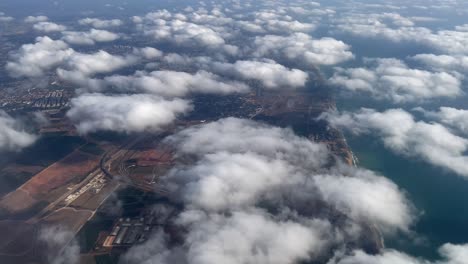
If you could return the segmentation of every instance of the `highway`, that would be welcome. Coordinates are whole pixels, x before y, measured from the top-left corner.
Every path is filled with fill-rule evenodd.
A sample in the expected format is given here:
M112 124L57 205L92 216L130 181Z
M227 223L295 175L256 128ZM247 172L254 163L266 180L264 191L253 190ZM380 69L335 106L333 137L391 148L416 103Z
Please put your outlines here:
M128 143L123 145L117 150L112 154L108 154L113 151L106 152L102 157L100 161L100 169L105 176L112 180L116 180L123 184L125 184L147 192L152 192L162 196L167 196L169 192L161 186L155 186L151 183L147 184L143 184L134 182L130 177L128 172L128 168L125 168L123 163L125 159L130 157L136 152L132 148L139 142L145 138L145 136L141 136L136 138ZM119 162L119 174L115 175L111 173L112 163Z

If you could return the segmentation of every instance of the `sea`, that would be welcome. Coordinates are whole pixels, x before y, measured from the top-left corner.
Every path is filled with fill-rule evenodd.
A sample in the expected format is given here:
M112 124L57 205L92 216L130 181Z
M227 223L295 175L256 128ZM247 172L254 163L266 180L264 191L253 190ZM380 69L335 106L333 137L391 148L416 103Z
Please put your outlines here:
M347 141L358 160L358 166L364 167L377 172L395 182L406 194L415 207L418 216L410 234L399 234L385 239L386 247L403 251L409 254L434 260L439 256L437 250L443 243L463 244L468 242L468 180L442 169L430 165L423 161L412 158L397 155L388 150L376 139L369 140L369 137L347 135Z

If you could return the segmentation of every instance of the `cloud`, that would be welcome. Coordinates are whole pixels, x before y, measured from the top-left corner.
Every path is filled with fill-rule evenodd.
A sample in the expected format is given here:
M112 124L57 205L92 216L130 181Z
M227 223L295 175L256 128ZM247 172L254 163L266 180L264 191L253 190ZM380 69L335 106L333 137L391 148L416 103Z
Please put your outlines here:
M468 256L468 244L461 245L445 244L439 248L439 252L442 257L442 260L434 261L425 260L421 258L417 258L395 250L387 249L383 253L376 255L369 255L360 250L354 251L351 255L338 257L334 260L329 261L328 264L460 264L465 263Z
M435 33L427 35L420 38L420 43L427 43L437 49L443 52L451 54L468 54L468 31L446 30L442 30Z
M334 205L341 210L354 219L366 219L376 224L384 233L390 233L399 228L405 231L410 231L405 228L410 226L414 219L413 215L409 213L410 209L406 206L401 206L407 203L395 184L383 177L376 177L373 173L364 170L360 171L358 169L359 177L349 177L336 175L318 176L314 179L316 185L327 202ZM387 195L379 195L383 193ZM383 207L384 203L387 206Z
M228 118L182 130L165 141L173 147L177 158L189 157L192 163L176 164L161 182L170 192L170 199L179 202L181 211L171 216L171 224L183 234L178 244L161 227L148 242L131 248L121 259L126 263L301 263L323 258L338 248L351 252L361 247L361 241L379 236L378 231L390 234L409 231L415 219L413 208L402 191L388 179L370 171L345 165L325 146L294 135L293 131L246 120ZM307 71L322 65L334 65L353 59L351 47L342 41L332 38L314 38L302 32L313 32L321 16L333 17L334 10L319 7L318 3L290 3L286 1L236 2L229 8L219 7L187 10L182 14L164 10L133 18L137 31L157 42L169 44L170 51L182 54L166 54L154 48L135 49L124 54L114 54L103 50L79 52L69 48L72 44L87 45L116 40L125 35L102 30L123 25L119 19L105 20L84 17L79 23L93 28L86 32L62 31L62 39L38 38L37 43L25 45L13 54L7 67L14 76L39 76L56 70L60 79L80 86L67 114L81 135L103 130L124 133L155 132L170 126L180 116L192 110L188 96L194 93L230 94L252 91L247 84L272 89L292 89L304 86L308 79ZM429 60L447 59L446 63L438 66L432 61L435 71L412 69L402 62L394 60L378 60L362 68L340 69L332 79L352 90L362 91L377 97L403 102L442 97L453 97L461 94L461 77L453 72L462 69L460 40L447 53L451 58L417 58ZM399 153L418 156L436 165L444 167L455 166L457 172L465 171L467 141L436 123L417 122L407 113L391 114L362 111L367 117L358 117L352 114L339 120L343 126L351 126L356 133L373 133L382 136L386 146ZM410 38L400 38L398 30L424 37L431 46L446 50L439 41L428 38L442 33L415 27L419 19L388 13L375 19L371 15L368 20L387 37L394 37L396 41L415 41ZM455 130L455 124L462 124L464 113L433 113L433 118ZM130 74L115 70L149 61L143 69ZM31 48L31 55L22 54L22 49ZM237 10L236 5L241 6L249 10ZM31 18L31 23L44 22L39 20ZM352 256L343 255L339 261ZM255 11L260 6L267 9Z
M134 22L137 22L137 27L144 35L149 36L158 41L168 41L184 47L201 47L205 49L217 50L230 55L236 55L239 49L235 46L227 44L220 31L224 30L224 28L209 27L209 26L186 21L186 18L182 15L173 15L166 10L156 12L149 13L143 17L134 17Z
M107 73L129 66L151 60L157 59L163 56L163 52L157 49L150 47L145 47L141 48L134 48L130 53L123 55L114 55L102 50L94 53L88 54L76 53L75 56L71 56L67 63L63 68L86 75L93 75L97 73Z
M365 212L373 220L380 219L382 222L387 211L395 215L387 218L396 220L388 226L405 227L410 221L406 216L411 214L406 206L405 198L399 193L398 188L387 180L365 171L340 166L327 172L321 170L328 162L330 154L326 147L297 136L290 130L273 127L242 119L228 118L201 126L187 129L169 138L167 142L177 147L179 153L202 156L202 159L188 170L184 169L170 176L183 187L181 193L185 200L207 210L222 210L254 205L268 194L272 200L281 200L282 191L296 190L312 199L317 191L310 191L318 187L326 201L346 201L357 192L362 191L363 197L359 202L349 201L344 212L352 208L352 212ZM387 192L387 203L397 206L398 210L386 211L376 207L382 204L363 198L367 195L371 195L378 187ZM356 184L355 189L344 192L333 192L332 185L349 184L336 173L344 175L354 175L349 181L350 186ZM290 208L300 208L299 203L294 203L294 198L290 197ZM337 196L333 200L327 197ZM360 205L363 210L357 210Z
M287 157L287 153L296 153L298 154L289 156L291 163L307 164L314 168L320 167L322 163L326 162L328 152L323 145L317 144L303 138L296 136L291 130L268 126L264 124L242 119L232 118L227 118L214 122L208 123L204 125L186 129L169 138L169 142L177 147L180 152L185 153L193 153L208 154L218 152L223 152L241 153L252 152L271 157L276 157L276 155ZM212 139L220 137L218 141ZM310 154L310 159L305 158ZM299 158L295 162L293 158Z
M464 25L457 26L454 28L458 31L468 31L468 24L464 24Z
M440 71L457 71L465 73L468 73L468 56L458 55L446 55L424 54L419 54L410 58L414 60L430 67L433 69Z
M253 12L253 20L247 20L236 21L236 24L243 30L253 33L281 33L286 34L284 33L304 32L304 33L313 31L317 26L311 23L306 23L295 20L291 16L283 15L279 14L273 10L264 10L264 11Z
M468 149L468 140L457 135L438 123L428 123L421 121L415 121L411 114L401 109L392 109L382 112L377 112L371 109L363 109L354 113L345 112L341 114L336 112L324 114L322 117L328 120L332 126L339 128L344 128L356 134L372 134L378 136L383 142L386 147L397 153L415 157L422 159L429 163L446 169L462 176L468 177L468 158L465 154Z
M237 14L232 17L227 16L228 11L215 8L209 11L202 9L185 13L172 13L166 10L149 13L142 17L133 17L136 27L145 35L150 36L159 41L168 41L183 47L199 47L217 52L217 55L241 56L248 51L239 48L239 39L245 39L251 41L252 36L265 34L269 35L258 37L257 42L263 49L263 54L257 55L260 57L277 49L288 49L283 52L279 51L275 54L293 60L305 57L310 68L311 63L330 65L345 61L353 57L347 45L340 41L330 38L325 38L317 40L313 40L306 34L298 32L309 32L315 30L315 24L296 20L292 17L285 14L285 10L269 10L252 11L245 14ZM267 48L267 44L276 46ZM272 34L283 34L283 36L277 36ZM258 48L253 46L253 52ZM290 54L290 57L283 56Z
M46 16L41 15L39 16L28 16L23 20L27 23L31 23L44 22L48 20L48 17Z
M219 30L221 34L226 33L223 27L227 27L232 26L235 21L233 18L229 17L219 8L214 8L210 10L199 9L195 11L185 11L185 14L178 13L173 15L173 18L176 18L180 20L188 20L196 24L204 25L210 27L212 27L215 31Z
M62 39L68 43L78 45L93 45L97 42L111 42L116 40L121 37L117 34L106 30L92 29L86 32L68 31L64 31Z
M215 63L211 66L213 70L226 76L231 76L246 80L258 80L265 88L278 89L290 87L295 88L304 86L308 78L308 74L306 72L296 69L289 69L273 61L237 61L233 64L227 63Z
M136 48L130 53L123 56L118 55L114 55L102 50L88 54L77 52L68 46L68 44L61 40L53 40L48 37L38 37L35 44L25 44L16 52L11 55L10 61L7 62L6 68L10 75L17 78L22 77L41 77L49 71L60 67L57 74L65 79L69 79L73 76L76 78L80 77L83 78L100 73L108 73L137 63L145 60L152 59L162 56L162 52L156 49L148 47L142 48Z
M165 234L162 230L158 229L159 230L154 231L151 237L146 242L142 244L136 245L132 247L120 257L122 263L131 264L144 264L157 263L161 264L170 263L184 263L184 256L180 254L176 257L168 247L167 244L169 239L167 234Z
M181 195L186 203L190 203L198 207L206 210L221 211L255 204L262 194L268 190L285 183L285 176L294 172L287 163L277 160L272 161L262 156L251 153L239 154L221 153L208 154L198 163L189 169L177 172L177 175L172 176L172 181L181 183L185 180L189 180L189 183L180 190Z
M187 239L194 242L187 253L187 258L192 263L252 263L295 263L301 260L306 260L315 255L319 254L321 248L325 243L320 236L319 226L314 227L314 223L301 223L290 221L279 221L264 213L258 212L235 212L229 217L223 217L219 215L208 215L207 219L198 219L191 224L193 228ZM181 215L182 221L193 216Z
M45 244L48 261L48 263L53 264L63 264L68 263L72 264L79 263L80 249L78 243L73 239L74 235L73 233L59 226L48 226L41 229L39 233L39 240Z
M7 62L6 67L7 71L14 77L40 77L47 71L59 65L74 53L74 50L68 47L66 43L60 40L53 40L45 35L45 37L36 37L36 43L32 44L25 44L15 53L11 57L12 61Z
M104 28L117 27L123 25L123 21L119 20L120 19L103 20L95 18L83 18L85 19L81 19L77 22L81 25L89 25L95 28L101 29Z
M185 212L177 219L178 223L191 228L186 238L186 244L179 248L169 249L168 242L164 240L164 234L160 231L146 243L132 248L123 256L124 263L208 263L245 263L249 264L258 263L294 263L318 255L326 242L322 240L321 233L327 227L317 222L310 221L301 223L276 219L272 216L260 210L254 210L247 212L234 212L230 215L210 214L200 211L193 210Z
M298 69L290 69L272 60L265 59L261 60L238 60L234 62L218 61L210 57L206 56L190 57L185 55L181 55L173 53L170 53L162 58L164 65L174 68L194 68L201 69L218 74L224 77L243 81L254 82L263 88L270 89L293 89L304 86L309 78L308 73Z
M69 244L73 239L73 233L65 230L59 227L47 227L40 230L39 239L46 243L48 253L48 259L50 264L74 263L78 263L79 257L79 249L78 245L74 241L68 246L63 250L62 249L63 246Z
M402 103L414 101L418 101L441 97L446 97L453 98L462 94L461 83L459 76L444 72L433 72L422 70L409 68L404 62L396 59L375 59L367 62L370 67L364 68L348 68L350 69L336 68L335 74L329 80L331 84L356 92L366 93L378 99L385 99L390 100L396 103Z
M177 157L189 156L196 161L192 163L176 165L166 176L161 178L161 182L169 191L171 199L182 204L184 209L171 221L180 230L185 230L183 243L174 245L161 229L153 238L141 245L132 248L123 258L128 263L239 263L296 263L302 261L310 261L327 254L334 244L341 245L345 241L355 241L359 239L359 226L374 223L385 230L406 230L412 219L412 211L404 195L388 180L368 171L347 166L330 164L331 155L325 146L295 135L292 130L275 127L243 119L229 118L201 125L187 128L166 139L165 143L175 147ZM336 215L342 215L344 222L336 223Z
M464 135L468 136L468 110L452 108L453 107L440 107L438 111L424 111L424 114L428 117L436 120L441 123L446 125L458 131Z
M415 26L413 21L398 14L393 13L375 14L359 14L354 13L335 20L336 28L340 31L363 37L380 38L397 42L415 42L435 49L448 54L468 54L468 31L464 30L464 26L458 26L451 30L442 30L436 31L423 27Z
M99 73L108 73L136 63L140 60L138 57L132 54L125 56L113 55L105 51L101 50L97 52L89 54L75 53L68 58L61 67L71 71L76 71L82 74L87 76L92 75Z
M150 47L146 47L142 48L134 48L133 50L133 54L134 54L148 60L153 59L159 58L163 56L163 52L157 49Z
M332 38L327 38L315 39L303 33L296 33L289 36L281 36L273 35L259 36L255 38L253 48L253 56L258 57L276 57L287 60L293 63L299 64L303 63L308 67L315 67L319 65L334 65L354 58L353 54L349 51L350 47L343 42Z
M400 41L404 38L410 38L415 35L419 37L419 34L429 33L431 31L425 28L413 27L414 23L411 19L404 17L399 14L395 13L364 14L358 14L354 13L343 17L337 18L337 26L340 30L357 35L371 37L382 37L396 41Z
M0 151L17 151L34 143L38 136L31 134L23 129L21 124L16 120L2 110L0 110Z
M213 25L221 20L226 27L232 27L237 30L241 30L242 35L246 33L252 35L261 34L288 34L296 32L303 32L305 33L314 31L317 26L315 23L300 21L294 17L287 14L291 10L284 7L280 7L278 2L278 7L256 10L248 9L248 11L237 13L232 17L226 17L230 10L225 10L225 14L219 10L212 10L210 14L199 14L203 11L194 12L195 16L188 15L189 19L195 22L207 23ZM194 16L199 17L205 18L204 20L200 19L195 19ZM211 19L206 19L208 17Z
M142 94L132 95L121 95L109 96L101 94L83 94L71 100L71 107L66 116L75 124L79 133L84 134L99 131L112 131L129 133L134 132L157 131L170 124L179 116L191 110L191 105L186 101L181 99L167 100L155 96Z
M219 94L242 93L249 91L249 87L243 83L232 81L227 81L215 74L201 70L193 74L184 72L172 71L167 70L148 72L139 71L130 76L116 75L109 76L102 79L90 79L85 76L73 74L74 75L67 74L67 72L61 71L59 73L62 78L80 85L85 90L95 90L93 91L109 90L115 92L133 92L148 93L162 96L171 97L185 96L191 93L208 93Z
M0 13L0 22L9 22L14 20L14 18L10 16L7 16L5 13L1 12Z
M39 22L33 25L33 27L35 30L44 32L48 33L53 32L62 31L66 30L66 27L62 25L57 24L52 22L48 22L42 21L44 22Z

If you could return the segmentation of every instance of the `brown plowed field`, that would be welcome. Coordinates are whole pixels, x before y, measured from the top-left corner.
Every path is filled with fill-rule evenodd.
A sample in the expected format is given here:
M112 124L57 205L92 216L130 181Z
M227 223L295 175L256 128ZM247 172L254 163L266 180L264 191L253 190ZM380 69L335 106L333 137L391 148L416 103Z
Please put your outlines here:
M90 210L78 210L69 207L65 207L58 210L49 215L40 221L42 224L51 225L59 225L67 230L77 233L81 227L93 216L93 212Z
M40 201L45 200L49 194L50 195L53 190L71 183L75 180L76 184L78 182L98 166L100 157L95 155L84 153L78 150L76 150L61 160L53 164L37 174L16 190L8 194L0 200L0 208L4 208L11 213L17 213L28 209L32 207Z
M152 166L157 165L163 163L170 163L173 159L173 155L170 150L166 149L159 150L155 149L151 150L148 150L140 152L137 157L137 165L140 166Z

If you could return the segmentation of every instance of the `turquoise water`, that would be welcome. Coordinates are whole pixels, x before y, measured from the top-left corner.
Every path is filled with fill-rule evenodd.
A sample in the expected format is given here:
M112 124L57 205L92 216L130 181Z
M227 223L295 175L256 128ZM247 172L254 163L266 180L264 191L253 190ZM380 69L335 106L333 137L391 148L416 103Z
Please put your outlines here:
M405 192L420 214L412 229L416 233L412 235L398 235L392 238L386 238L386 246L400 250L416 256L434 259L440 257L437 250L442 244L447 243L461 244L468 243L468 179L429 164L414 157L407 157L396 154L385 148L378 138L369 138L369 136L359 136L345 135L352 150L358 158L360 166L373 170L385 176L395 182ZM397 105L373 99L367 94L361 95L350 93L346 94L343 90L335 88L338 109L342 111L355 111L362 107L371 108L382 111L392 108L402 108L408 111L419 106L429 110L436 110L441 106L446 106L465 109L468 98L466 94L455 99L436 99L425 102L420 102L404 105ZM352 45L353 51L359 59L350 62L344 67L362 67L362 62L359 58L368 57L393 57L407 61L407 56L428 52L427 48L406 44L392 45L356 38L342 38L345 42ZM331 69L323 71L329 77L334 73ZM466 81L461 87L466 91L468 87ZM416 117L418 113L413 113Z
M413 228L415 235L399 235L393 238L386 238L386 247L399 249L413 255L433 259L438 257L437 248L444 243L453 243L457 244L468 243L468 180L421 161L396 155L385 149L378 139L369 139L369 137L359 137L347 135L348 143L359 160L359 165L378 172L395 182L398 186L406 191L409 198L414 204L420 215Z
M391 238L386 238L386 247L400 250L409 254L434 260L440 257L436 249L445 243L461 244L468 243L468 177L467 179L418 159L417 157L406 157L386 149L378 138L374 138L367 135L363 136L346 135L348 143L359 160L359 166L375 171L395 182L407 195L418 211L419 216L412 229L415 234L409 235L400 234ZM336 90L338 108L342 111L354 111L362 107L373 108L379 111L383 111L390 108L399 108L410 109L417 106L421 106L427 109L435 110L440 106L447 106L465 108L467 97L464 96L455 100L438 101L420 105L392 105L387 102L382 102L363 96L347 97Z

